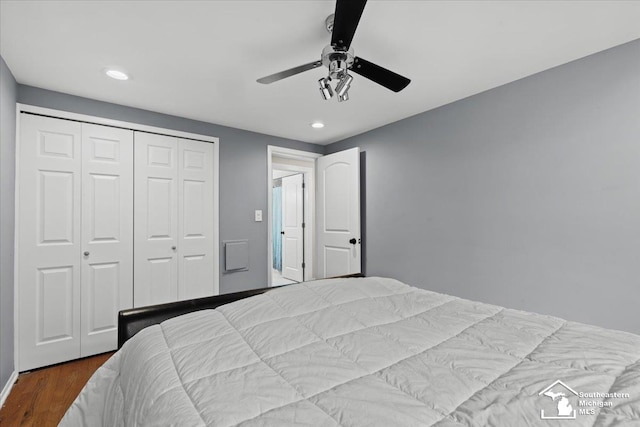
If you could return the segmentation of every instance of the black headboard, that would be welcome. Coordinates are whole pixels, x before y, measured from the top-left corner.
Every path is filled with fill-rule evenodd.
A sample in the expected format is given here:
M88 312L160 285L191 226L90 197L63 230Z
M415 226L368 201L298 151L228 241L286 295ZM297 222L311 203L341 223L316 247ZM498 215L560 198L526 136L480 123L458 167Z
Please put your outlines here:
M118 348L121 348L124 343L130 338L143 329L149 326L160 323L168 319L185 314L196 311L208 309L213 309L222 305L263 293L278 287L267 287L215 296L168 303L124 310L119 312L118 321ZM343 278L347 277L351 278L364 277L364 274L352 274L354 275L339 276Z
M141 330L149 326L160 323L168 319L181 315L200 310L210 309L242 299L263 293L274 288L263 288L215 296L168 303L124 310L119 312L118 321L118 348L121 348L126 341Z

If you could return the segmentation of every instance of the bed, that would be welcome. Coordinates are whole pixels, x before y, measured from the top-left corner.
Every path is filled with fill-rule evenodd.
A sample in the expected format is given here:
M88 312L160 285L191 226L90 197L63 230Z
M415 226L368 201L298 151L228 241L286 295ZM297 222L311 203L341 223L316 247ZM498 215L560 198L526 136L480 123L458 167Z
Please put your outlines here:
M188 313L145 328L127 341L93 376L62 419L61 426L148 426L166 425L189 426L489 426L640 426L640 336L562 320L554 317L508 309L415 288L392 279L373 277L321 280L276 288L212 309Z

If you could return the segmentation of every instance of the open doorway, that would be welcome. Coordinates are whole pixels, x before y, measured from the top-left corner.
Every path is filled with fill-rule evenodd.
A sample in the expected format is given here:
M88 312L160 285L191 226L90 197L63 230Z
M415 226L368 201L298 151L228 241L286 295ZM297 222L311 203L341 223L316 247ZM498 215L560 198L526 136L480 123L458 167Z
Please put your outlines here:
M268 189L268 200L269 272L268 276L269 286L273 286L315 279L314 271L315 263L314 253L315 201L315 159L321 156L315 153L270 146L268 146L268 172L270 177Z
M268 285L273 286L279 278L274 278L274 252L278 254L278 249L274 249L274 236L294 236L294 243L288 248L296 248L295 254L285 247L281 253L281 276L297 282L362 272L360 182L360 153L357 147L324 156L314 153L271 146L268 146L268 178L267 182L268 220ZM304 192L292 198L303 204L296 208L300 213L290 216L296 219L291 226L298 227L297 234L283 223L280 229L274 230L274 204L285 202L273 200L274 186L273 188L274 170L282 172L282 180L296 181L290 188L304 186ZM285 273L287 256L291 261L292 268ZM287 209L294 210L295 204L291 204ZM286 195L284 188L280 192Z

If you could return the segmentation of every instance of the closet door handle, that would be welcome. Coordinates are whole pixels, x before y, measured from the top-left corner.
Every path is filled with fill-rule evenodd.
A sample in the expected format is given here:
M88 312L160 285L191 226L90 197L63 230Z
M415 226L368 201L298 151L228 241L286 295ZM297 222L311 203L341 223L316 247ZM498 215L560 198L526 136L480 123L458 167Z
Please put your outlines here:
M172 246L171 248L174 252L177 248L176 246Z
M84 254L85 257L87 257L91 254L90 253L89 251L85 251Z
M357 242L358 241L354 238L353 238L349 240L349 243L353 245L355 245Z

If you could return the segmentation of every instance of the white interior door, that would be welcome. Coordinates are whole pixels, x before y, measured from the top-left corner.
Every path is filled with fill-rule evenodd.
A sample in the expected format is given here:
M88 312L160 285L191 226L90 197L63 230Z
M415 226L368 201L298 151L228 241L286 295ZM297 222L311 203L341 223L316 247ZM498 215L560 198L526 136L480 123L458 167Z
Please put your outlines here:
M133 131L89 124L82 124L82 261L81 357L117 349L117 321L118 311L132 307L133 299Z
M361 272L360 185L360 175L359 148L355 148L318 158L316 163L317 175L317 259L318 263L317 276L323 278L359 273Z
M20 114L19 217L18 267L19 275L18 293L19 309L19 370L23 371L80 357L80 290L81 228L81 123L26 114Z
M177 256L178 234L177 201L178 179L178 147L177 138L135 131L134 137L135 141L134 218L134 306L138 307L177 300L177 281L178 267Z
M287 279L293 280L299 282L303 281L303 250L304 246L303 235L304 212L303 207L304 194L303 185L303 174L297 174L282 178L282 230L284 234L282 236L282 276Z
M213 229L213 144L194 140L179 139L179 165L178 212L178 299L180 300L210 296L214 294L213 255L214 242Z

